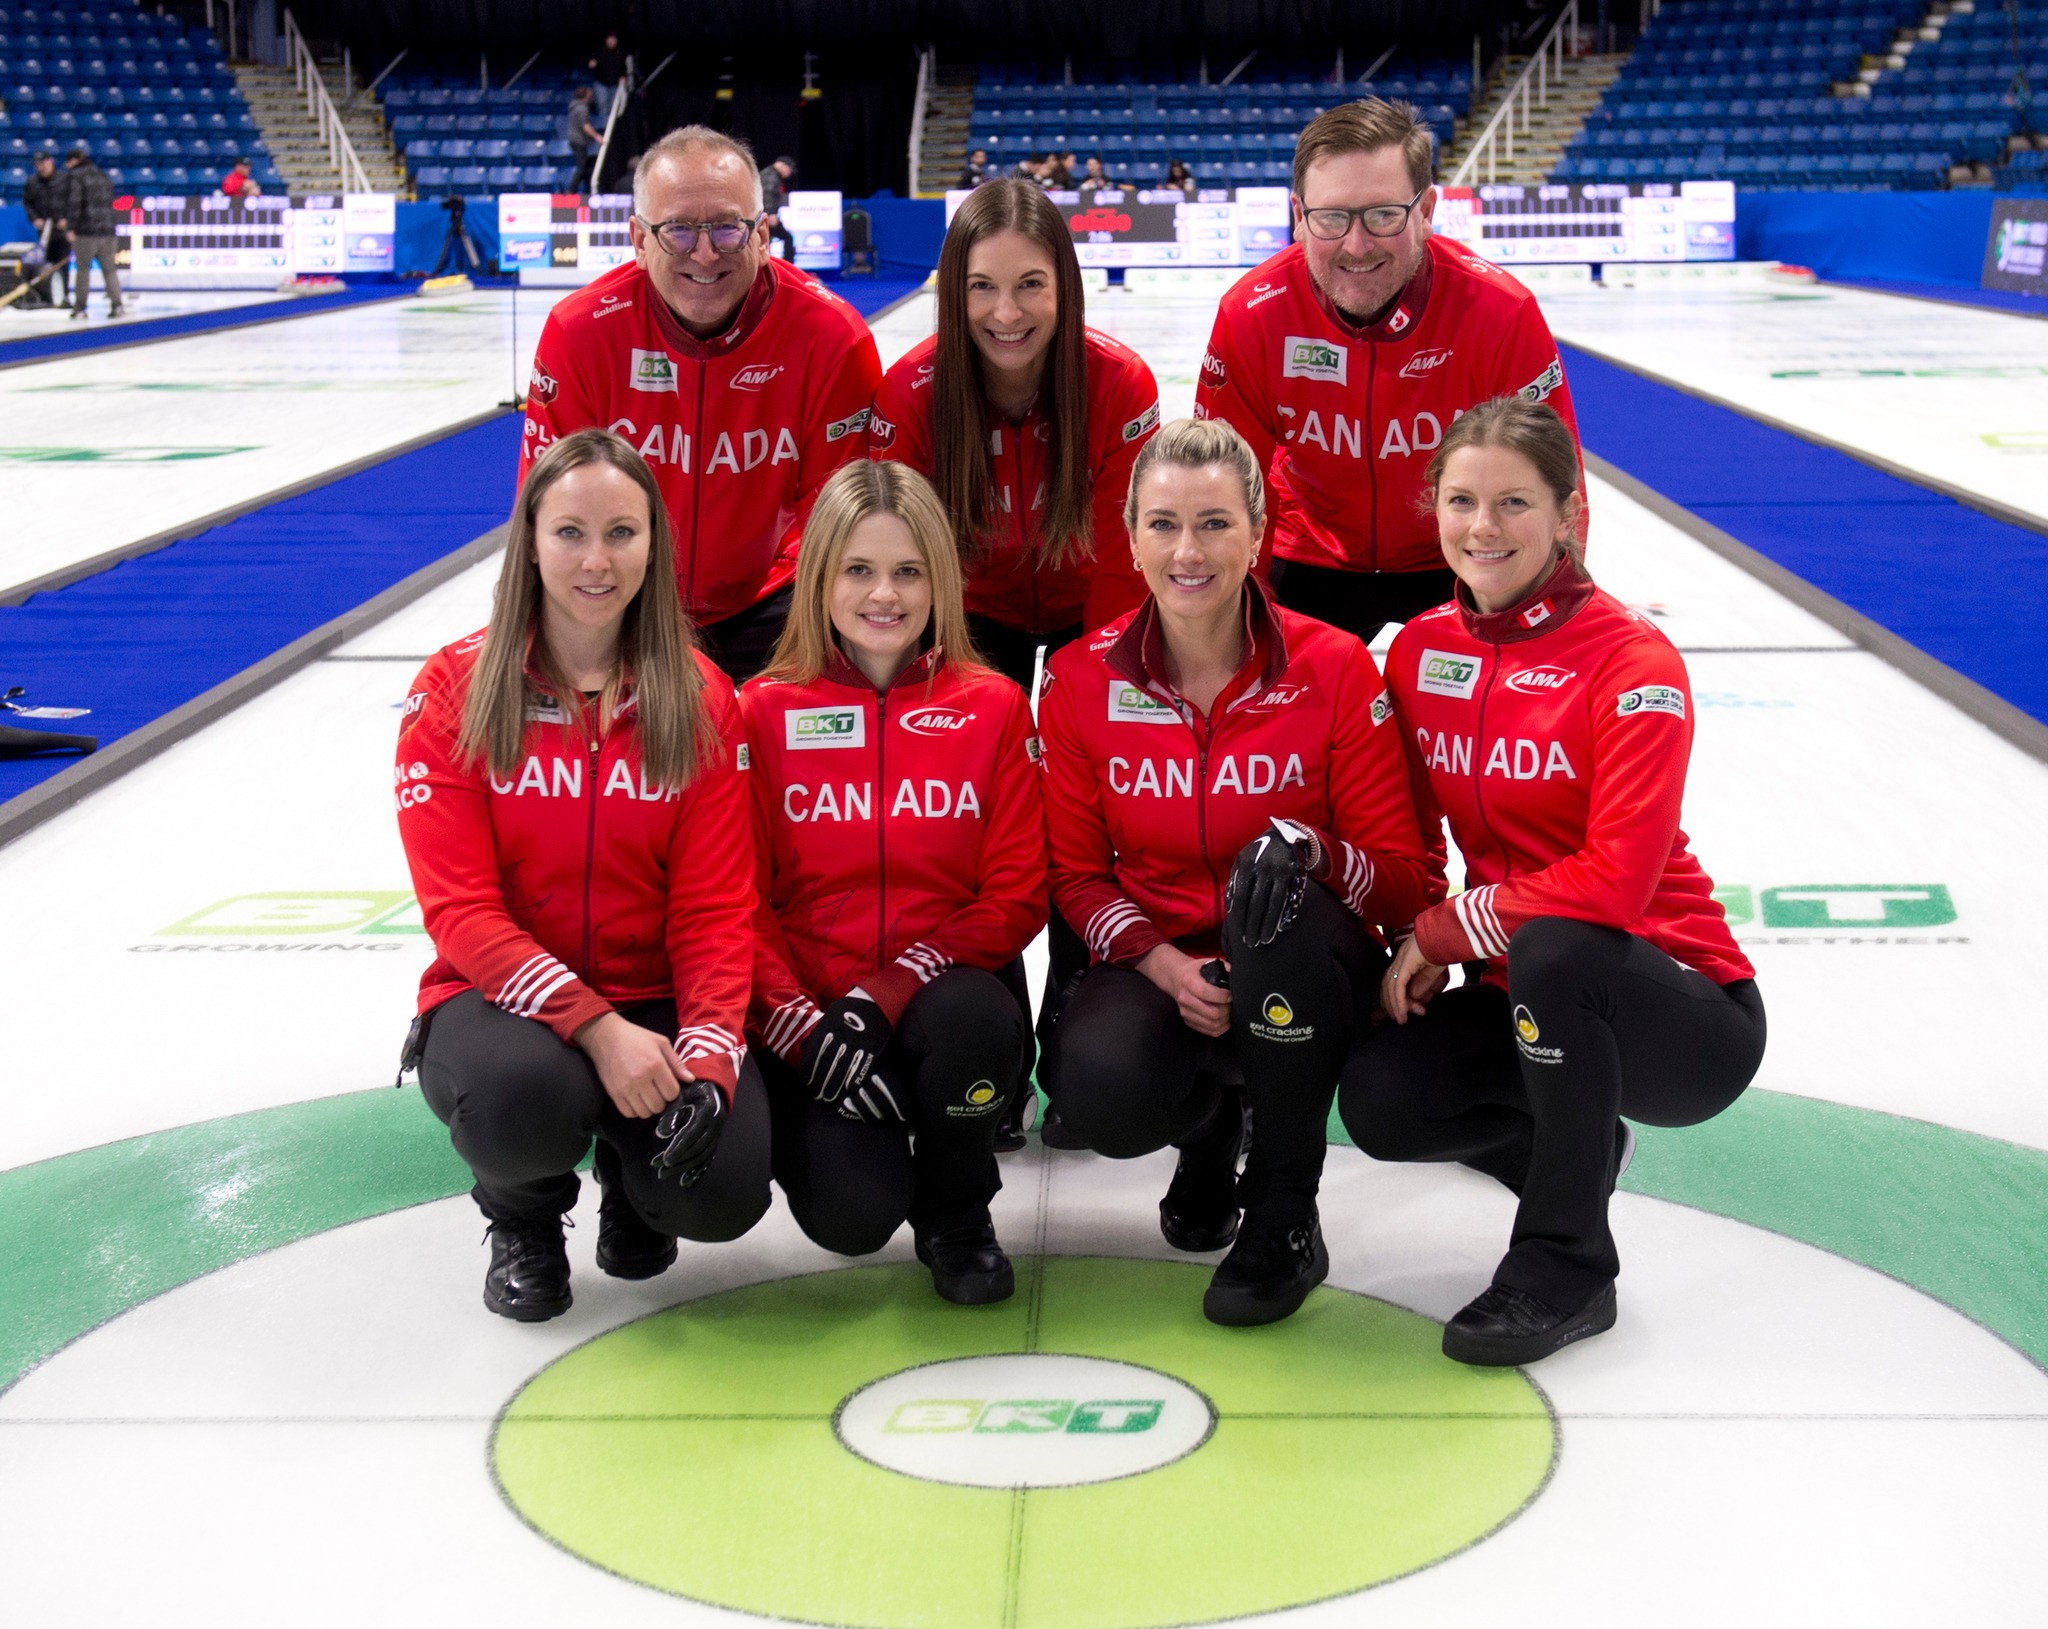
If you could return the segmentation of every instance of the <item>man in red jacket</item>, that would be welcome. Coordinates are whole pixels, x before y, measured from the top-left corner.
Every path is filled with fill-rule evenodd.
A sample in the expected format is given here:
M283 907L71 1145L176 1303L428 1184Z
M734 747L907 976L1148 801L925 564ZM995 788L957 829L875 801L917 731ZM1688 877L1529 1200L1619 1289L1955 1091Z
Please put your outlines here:
M770 256L759 172L745 144L704 126L674 130L648 150L637 169L631 232L635 257L556 305L543 331L528 388L521 476L556 438L582 428L607 426L630 441L654 469L670 512L685 608L697 623L706 650L737 682L760 670L786 618L796 543L817 492L835 469L864 450L869 407L881 373L874 342L860 316L810 276Z
M1195 414L1231 422L1267 467L1272 511L1272 585L1281 603L1371 639L1385 622L1401 622L1450 598L1453 579L1441 560L1434 521L1421 506L1426 468L1449 423L1477 403L1506 394L1547 402L1576 429L1558 350L1532 295L1508 274L1432 231L1432 135L1408 104L1369 99L1325 111L1305 128L1296 147L1293 204L1296 242L1241 278L1222 300L1198 380Z

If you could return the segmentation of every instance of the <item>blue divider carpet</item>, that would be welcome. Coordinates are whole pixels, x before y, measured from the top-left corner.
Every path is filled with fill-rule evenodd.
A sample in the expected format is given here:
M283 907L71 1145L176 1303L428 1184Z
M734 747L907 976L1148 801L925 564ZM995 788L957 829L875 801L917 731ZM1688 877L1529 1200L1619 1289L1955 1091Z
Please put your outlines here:
M2037 318L2048 318L2048 299L2040 295L2028 295L1955 284L1868 277L1829 277L1826 282L1876 292L1993 310Z
M329 293L305 295L285 300L270 300L209 311L152 319L108 321L96 297L89 320L72 330L32 337L8 338L0 330L0 367L131 345L313 316L362 304L407 297L415 291L386 283L349 287Z
M1567 346L1561 347L1586 448L2045 723L2048 712L2048 536L2001 522L1938 493L1879 471L1847 454L1809 442Z

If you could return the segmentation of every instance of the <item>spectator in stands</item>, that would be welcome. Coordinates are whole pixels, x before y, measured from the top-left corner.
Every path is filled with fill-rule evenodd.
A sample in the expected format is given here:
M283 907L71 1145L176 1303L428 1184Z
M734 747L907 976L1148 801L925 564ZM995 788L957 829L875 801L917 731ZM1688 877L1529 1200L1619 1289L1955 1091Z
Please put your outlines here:
M1547 402L1577 434L1559 351L1533 296L1510 275L1433 230L1432 133L1410 104L1369 98L1322 112L1300 134L1293 169L1294 243L1248 273L1223 297L1198 377L1195 415L1226 419L1245 437L1270 473L1273 590L1281 603L1371 640L1387 622L1402 622L1451 598L1453 585L1426 501L1426 468L1453 420L1479 403L1506 395Z
M231 168L223 178L219 190L229 198L253 198L261 195L261 186L251 175L251 160L245 155L236 158Z
M794 263L795 247L792 235L779 219L788 199L787 182L797 173L794 160L785 155L776 157L761 173L763 204L771 240L779 242L783 248L783 258Z
M616 31L608 31L601 47L591 54L586 67L593 81L596 119L600 126L609 115L612 100L620 81L627 72L628 60Z
M116 262L116 242L112 203L114 191L110 178L95 164L82 146L68 152L62 182L62 211L58 225L70 233L75 265L72 287L72 319L86 319L92 262L97 261L101 269L110 306L109 317L125 315Z
M1048 173L1048 186L1056 190L1071 190L1076 186L1080 168L1078 157L1075 151L1069 149L1059 153L1054 157Z
M1047 153L1031 153L1019 162L1014 173L1016 179L1031 181L1041 186L1046 186L1051 155Z
M771 257L760 178L745 143L705 126L674 130L647 149L636 172L630 233L634 257L556 304L541 334L527 396L521 474L559 438L588 427L612 427L654 467L675 528L676 568L706 653L737 679L759 672L787 617L797 542L819 490L839 465L863 451L871 401L881 376L875 344L860 316L806 273Z
M46 149L34 153L33 172L24 183L22 202L43 249L50 270L41 300L51 301L51 287L61 287L63 292L54 298L69 303L70 235L58 224L63 211L64 178L58 175L54 155Z
M1195 198L1197 191L1197 180L1183 160L1175 159L1170 162L1167 174L1162 184L1163 190L1179 190L1190 200Z
M986 148L975 148L963 168L957 184L959 188L970 189L980 185L989 178L990 165Z
M594 122L593 90L590 85L579 85L574 90L564 119L563 134L577 163L569 191L580 194L594 181L594 156L602 137Z
M1111 179L1099 157L1092 156L1086 160L1085 167L1077 183L1082 190L1101 190L1119 185Z

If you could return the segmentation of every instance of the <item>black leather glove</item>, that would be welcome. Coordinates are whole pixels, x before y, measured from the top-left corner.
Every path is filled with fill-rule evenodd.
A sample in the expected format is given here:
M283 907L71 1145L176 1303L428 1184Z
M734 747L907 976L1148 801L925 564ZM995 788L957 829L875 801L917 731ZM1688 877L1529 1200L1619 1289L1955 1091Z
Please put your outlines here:
M838 1113L847 1119L878 1125L903 1125L908 1123L907 1096L900 1084L889 1077L880 1065L870 1069L860 1085L846 1092L839 1101Z
M673 1174L680 1187L688 1188L700 1180L716 1152L727 1117L725 1095L713 1081L695 1080L681 1082L679 1092L656 1122L655 1134L660 1147L650 1162L659 1176Z
M1249 844L1235 863L1226 893L1226 910L1234 919L1243 943L1254 948L1269 945L1295 923L1320 846L1312 833L1291 821L1273 818L1269 830Z
M833 1104L862 1085L888 1045L893 1029L879 1006L864 996L849 993L827 1007L821 1020L805 1038L800 1061L804 1076L818 1101Z

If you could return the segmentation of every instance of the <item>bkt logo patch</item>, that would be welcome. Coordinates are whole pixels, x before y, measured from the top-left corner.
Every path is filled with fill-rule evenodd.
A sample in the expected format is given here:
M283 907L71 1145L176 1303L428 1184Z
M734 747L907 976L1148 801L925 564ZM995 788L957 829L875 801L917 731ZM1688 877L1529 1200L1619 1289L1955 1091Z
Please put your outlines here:
M1418 667L1417 688L1425 693L1467 700L1471 700L1483 667L1483 659L1428 649L1424 649Z
M1660 685L1646 685L1621 693L1617 698L1616 713L1618 717L1627 717L1648 712L1660 712L1683 719L1686 715L1684 691L1676 687Z
M1508 676L1504 682L1509 689L1525 694L1536 695L1556 693L1576 677L1575 671L1552 665L1543 665L1522 670Z
M861 747L865 745L865 713L860 707L798 710L792 709L785 712L785 739L788 750L801 750Z
M729 388L749 392L757 392L786 370L783 364L755 365L741 369L729 382Z
M1418 351L1400 370L1400 376L1406 378L1420 378L1439 368L1451 358L1453 351L1451 347L1439 347Z
M1136 686L1126 682L1112 682L1108 692L1107 721L1171 725L1181 722L1179 714L1173 709Z
M927 706L912 710L899 719L899 726L914 735L943 737L963 730L976 715L941 706Z
M1290 336L1283 341L1283 376L1289 378L1305 378L1341 384L1347 383L1348 363L1348 349L1319 339Z
M899 1404L881 1429L890 1434L924 1434L970 1432L981 1434L1047 1434L1063 1432L1076 1435L1137 1434L1151 1431L1158 1423L1165 1404L1163 1398L1086 1400L1060 1399L1019 1399L1015 1400L943 1399L913 1401Z
M678 383L672 358L664 351L652 351L635 348L630 353L629 386L638 392L678 393Z

